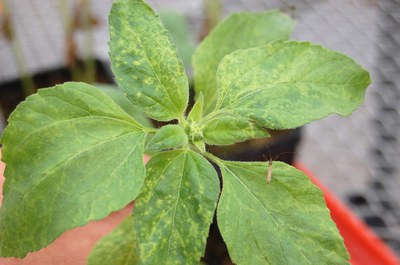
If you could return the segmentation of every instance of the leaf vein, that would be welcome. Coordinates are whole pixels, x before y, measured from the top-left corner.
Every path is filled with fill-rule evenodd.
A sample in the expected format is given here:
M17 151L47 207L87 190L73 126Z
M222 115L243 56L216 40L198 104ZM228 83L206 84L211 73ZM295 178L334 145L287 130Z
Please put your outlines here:
M155 75L155 77L161 86L167 96L170 103L174 108L174 110L178 113L180 112L172 99L170 94L169 93L168 89L166 89L165 85L161 81L159 77L157 72L156 72L152 63L148 55L147 49L145 47L141 36L142 34L143 33L139 30L140 28L141 27L137 27L136 23L133 23L133 26L139 34L137 34L139 40L144 52L144 54L147 60ZM167 33L166 31L162 31L162 33Z
M240 178L235 175L229 168L225 167L226 170L230 172L233 177L234 175L234 177L246 190L254 199L271 218L273 220L277 227L281 228L279 224L275 218L264 206L260 200L259 202L259 200L243 182Z

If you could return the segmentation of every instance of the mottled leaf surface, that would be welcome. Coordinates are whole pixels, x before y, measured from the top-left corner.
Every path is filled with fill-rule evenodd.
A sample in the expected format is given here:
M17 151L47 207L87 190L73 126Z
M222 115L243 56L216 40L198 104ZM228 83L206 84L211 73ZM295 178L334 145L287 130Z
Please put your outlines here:
M250 139L265 137L269 136L268 132L259 126L257 124L239 116L227 113L223 113L215 117L207 122L204 126L203 132L204 136L204 140L207 144L216 145L227 145L235 143L244 141Z
M113 3L109 19L110 27L110 54L112 65L112 69L118 84L126 93L128 98L143 112L150 117L159 120L165 121L177 118L181 118L188 101L188 81L181 61L178 56L176 48L171 42L170 36L158 17L149 6L141 0L118 0Z
M218 87L219 95L217 109L224 111L229 111L243 117L249 118L256 121L261 125L273 129L286 129L298 127L311 121L323 118L332 113L343 115L348 115L362 103L366 87L370 84L369 73L351 59L339 53L305 42L283 41L277 41L260 47L234 52L223 59L218 69Z
M242 162L226 162L221 167L223 179L223 188L218 207L217 215L218 225L233 261L238 265L281 264L348 264L349 257L345 248L341 237L334 223L331 219L321 191L315 187L304 173L284 163L274 162L272 166L272 180L268 185L266 180L267 164L259 162L246 163Z
M136 245L134 236L133 225L133 220L132 216L129 216L118 226L108 235L101 239L95 246L92 250L88 258L87 265L134 265L138 264L139 257L136 252Z
M136 198L143 183L145 172L143 161L143 146L145 134L141 125L136 122L110 98L95 87L81 83L66 83L59 86L41 90L18 106L9 119L9 123L2 137L3 151L2 159L6 164L3 205L0 211L0 256L9 256L22 257L47 245L65 231L74 227L83 225L89 221L103 218L113 211L120 209Z
M171 125L166 125L160 128L146 146L146 152L152 152L159 151L181 147L188 143L188 138L183 128L179 125L175 125L169 124Z
M197 96L202 92L205 98L205 113L209 113L215 107L218 95L217 90L217 69L220 62L223 57L239 49L245 49L262 45L274 40L281 39L288 39L294 26L294 21L288 16L278 11L271 11L259 13L237 13L233 14L218 24L216 28L206 37L196 50L193 57L193 63L195 79L195 89Z
M217 174L213 167L205 158L198 154L187 150L176 150L161 153L151 158L146 167L147 175L143 192L136 201L134 212L134 228L139 250L140 264L198 264L205 248L205 243L213 216L219 192L219 183Z

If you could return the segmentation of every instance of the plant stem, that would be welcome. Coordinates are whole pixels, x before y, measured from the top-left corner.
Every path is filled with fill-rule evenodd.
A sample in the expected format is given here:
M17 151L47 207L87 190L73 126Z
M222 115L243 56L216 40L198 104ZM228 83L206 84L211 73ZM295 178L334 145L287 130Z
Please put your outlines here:
M1 3L4 9L4 29L8 38L10 42L18 73L19 73L22 83L23 90L26 97L36 92L35 85L32 76L29 74L27 64L24 55L24 51L19 40L15 34L14 29L11 22L11 13L8 5L6 1L2 1Z
M204 156L209 159L220 167L222 167L224 163L223 164L223 160L214 155L213 154L206 151L206 152L203 153Z
M144 127L144 131L147 133L154 134L158 132L158 129L152 128L150 128Z
M218 24L221 18L221 9L222 7L221 0L204 0L204 7L205 19L203 27L200 38L201 41L205 36L207 36L210 31Z
M94 42L93 39L93 27L92 22L90 18L91 13L90 12L91 1L89 0L81 0L84 1L81 6L82 6L83 11L82 16L83 22L83 26L85 33L85 45L86 57L84 63L85 81L89 83L94 83L95 81L95 64L93 50L93 46Z
M184 115L181 115L183 116L177 118L179 124L184 128L186 128L186 127L188 124Z
M72 18L70 10L68 4L68 0L59 0L59 10L62 23L64 29L65 39L65 58L67 65L70 69L71 73L71 78L74 82L80 80L80 75L79 70L76 66L76 44L74 38L74 25L75 21Z

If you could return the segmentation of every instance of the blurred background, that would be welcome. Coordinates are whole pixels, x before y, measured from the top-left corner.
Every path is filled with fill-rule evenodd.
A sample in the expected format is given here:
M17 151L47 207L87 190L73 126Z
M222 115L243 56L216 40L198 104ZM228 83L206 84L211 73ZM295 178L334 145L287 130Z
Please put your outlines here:
M198 42L219 18L238 11L259 11L278 8L292 16L297 22L292 39L314 42L343 53L353 58L371 73L373 82L367 91L364 105L347 118L334 115L306 126L296 133L296 137L302 136L296 150L296 160L307 167L330 189L339 197L387 243L400 256L400 62L400 0L224 0L219 7L217 1L185 0L148 0L149 4L157 11L163 11L162 17L166 25L182 24L186 19L187 29L180 27L174 38L190 74L190 55ZM113 0L92 1L86 0L0 0L0 117L0 134L6 124L6 118L18 102L38 88L50 86L70 80L101 83L113 83L113 77L109 69L107 17ZM178 15L167 10L174 10Z

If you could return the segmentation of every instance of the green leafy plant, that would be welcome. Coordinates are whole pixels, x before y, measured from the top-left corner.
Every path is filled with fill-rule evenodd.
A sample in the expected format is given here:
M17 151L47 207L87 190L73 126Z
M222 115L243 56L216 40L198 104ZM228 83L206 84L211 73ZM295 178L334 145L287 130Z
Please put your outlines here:
M236 162L223 160L208 152L207 145L225 145L249 139L268 136L268 130L294 128L334 113L347 116L362 103L364 92L370 81L369 74L351 59L341 54L307 42L287 41L294 24L289 17L277 11L233 14L219 24L196 50L193 59L196 101L190 111L186 112L188 101L188 81L181 61L167 31L151 8L141 0L116 0L110 14L110 55L116 80L133 106L146 116L159 121L176 121L158 129L150 128L136 121L101 90L85 83L68 83L41 90L19 105L12 115L2 137L3 159L6 164L3 206L0 213L0 256L23 257L29 252L41 249L67 230L102 218L135 200L134 213L96 246L88 260L88 264L198 264L204 252L207 235L215 212L219 227L232 259L237 264L346 264L349 257L336 227L331 219L321 193L302 172L281 162L274 162L271 169L266 162ZM151 158L145 167L143 153L151 153ZM265 181L269 169L272 174L271 183ZM211 161L220 169L222 184L216 170Z

